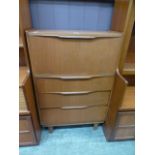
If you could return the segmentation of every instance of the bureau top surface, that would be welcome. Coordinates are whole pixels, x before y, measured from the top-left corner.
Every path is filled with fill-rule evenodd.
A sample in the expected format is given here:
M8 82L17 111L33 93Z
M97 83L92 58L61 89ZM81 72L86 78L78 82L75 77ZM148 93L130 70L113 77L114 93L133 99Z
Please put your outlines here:
M29 30L25 33L27 33L27 35L34 36L44 36L51 37L49 36L53 37L68 38L83 38L87 39L104 38L118 38L122 36L122 33L114 31L86 31L68 31L52 30Z
M23 86L25 82L28 77L29 73L29 71L27 67L19 67L19 87L22 87Z

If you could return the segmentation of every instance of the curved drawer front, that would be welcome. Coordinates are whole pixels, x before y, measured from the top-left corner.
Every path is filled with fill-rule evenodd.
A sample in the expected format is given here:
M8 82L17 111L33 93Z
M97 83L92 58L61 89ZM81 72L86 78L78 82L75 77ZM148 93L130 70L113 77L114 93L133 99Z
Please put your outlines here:
M35 79L36 83L37 90L39 93L50 92L71 92L86 91L90 91L107 90L111 90L113 85L114 77L106 77L102 78L97 78L89 79L73 80L69 80L51 79L39 79L37 78Z
M70 94L64 95L57 93L59 94L39 94L39 104L41 109L52 108L56 108L68 106L68 107L81 106L87 106L102 105L106 105L108 104L108 100L110 95L110 92L91 92L93 93L74 94Z
M96 107L91 107L75 109L54 109L40 110L41 120L41 124L45 126L60 125L74 124L90 123L100 122L104 122L107 111L107 107L103 106L94 106Z
M80 75L85 73L90 74L98 74L102 73L113 74L117 68L120 55L121 40L122 40L121 36L117 37L91 38L59 38L51 36L33 36L29 35L28 38L28 43L30 59L32 68L33 74L54 74L59 75L66 74L64 75L73 74Z

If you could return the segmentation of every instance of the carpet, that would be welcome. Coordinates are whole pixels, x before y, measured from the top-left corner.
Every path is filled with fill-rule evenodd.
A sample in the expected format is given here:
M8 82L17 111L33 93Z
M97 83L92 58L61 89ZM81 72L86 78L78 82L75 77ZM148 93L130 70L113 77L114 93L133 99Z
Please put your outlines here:
M122 141L111 142L107 142L104 136L102 126L99 126L95 131L91 125L86 125L88 126L78 126L62 127L58 127L54 129L53 133L48 133L48 129L42 129L41 138L40 144L36 146L32 146L20 147L19 150L20 155L134 155L135 148L135 144L134 140Z

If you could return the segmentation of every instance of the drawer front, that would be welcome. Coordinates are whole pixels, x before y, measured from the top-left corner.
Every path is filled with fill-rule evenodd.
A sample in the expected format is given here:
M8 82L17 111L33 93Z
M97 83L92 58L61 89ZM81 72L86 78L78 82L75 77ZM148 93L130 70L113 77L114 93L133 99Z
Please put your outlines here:
M33 74L42 74L65 75L72 75L91 74L89 75L95 74L99 74L103 73L108 74L114 74L116 69L118 65L119 57L120 56L121 38L109 38L83 39L75 39L77 38L72 39L68 39L58 38L50 36L43 37L35 36L36 37L30 36L29 35L28 40L29 52Z
M33 129L32 125L31 118L30 116L20 116L19 123L19 142L20 146L25 145L31 145L36 143L36 139L35 138Z
M27 106L26 101L23 90L22 88L19 88L19 111L28 111L28 110Z
M60 91L60 95L59 93L55 94L39 94L39 104L41 109L48 108L54 108L68 106L81 106L85 105L85 106L102 105L107 105L109 100L110 94L110 92L97 92L87 93L79 94L83 92L81 92L78 94L74 94L62 95Z
M36 82L37 90L39 93L44 92L70 92L87 91L105 90L111 90L113 85L114 77L106 77L102 78L87 79L75 80L68 80L50 79L36 79Z
M19 122L19 131L30 131L31 127L31 125L30 118L28 117L24 119L20 119Z
M125 127L127 128L123 127L125 128L121 127L123 128L117 128L115 131L114 139L116 140L120 140L133 139L135 138L135 128L133 127Z
M118 113L117 122L117 126L120 127L130 127L128 126L132 127L130 126L135 126L135 112L134 111L132 112L120 112Z
M28 145L32 145L36 143L36 142L32 133L30 132L26 132L28 133L20 133L19 136L19 142L20 146Z
M31 116L20 116L19 123L19 130L20 132L25 131L31 131L32 129L32 127Z
M78 110L77 106L74 110L74 108L68 109L69 108L60 109L62 108L52 109L42 110L40 111L41 119L41 124L45 126L59 125L76 124L90 123L99 122L104 122L107 111L107 107L105 106L96 106L92 107L80 108Z

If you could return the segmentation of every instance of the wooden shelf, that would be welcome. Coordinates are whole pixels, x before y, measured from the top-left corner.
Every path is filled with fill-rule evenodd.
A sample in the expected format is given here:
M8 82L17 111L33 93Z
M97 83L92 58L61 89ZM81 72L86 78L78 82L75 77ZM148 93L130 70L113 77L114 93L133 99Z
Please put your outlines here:
M24 85L29 75L29 72L28 67L19 67L19 88L22 88ZM19 115L29 115L30 113L30 111L26 108L23 110L19 109ZM22 102L26 102L22 100L24 100L19 94L19 99L21 103L19 104L23 105Z
M133 86L128 86L126 90L122 104L120 108L118 109L122 111L125 110L135 110L135 87Z
M132 37L131 37L129 46L127 56L125 62L123 71L123 75L134 75L135 73L135 37L133 34Z
M21 111L20 109L19 114L21 116L30 115L30 111Z
M19 48L23 48L23 44L22 39L23 38L19 37Z
M134 75L135 73L135 64L133 63L125 63L123 71L123 75Z

